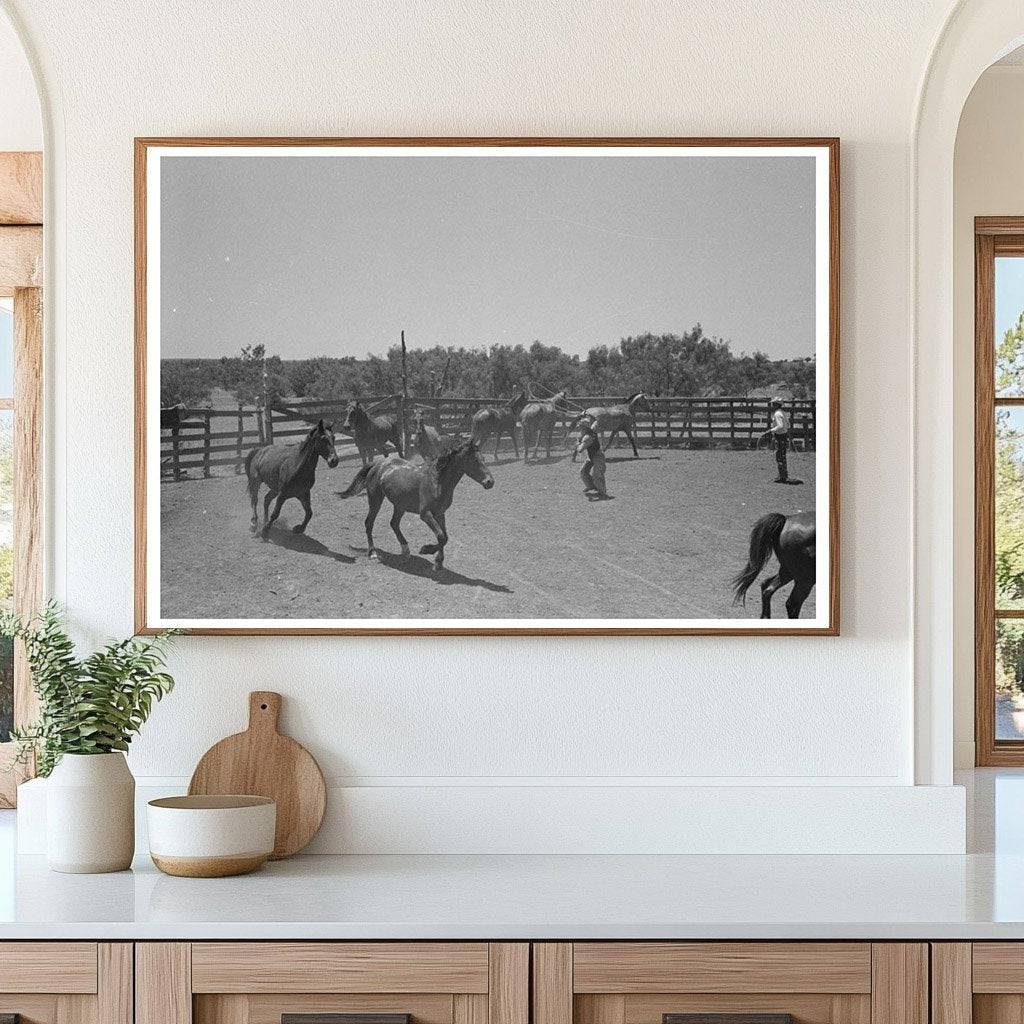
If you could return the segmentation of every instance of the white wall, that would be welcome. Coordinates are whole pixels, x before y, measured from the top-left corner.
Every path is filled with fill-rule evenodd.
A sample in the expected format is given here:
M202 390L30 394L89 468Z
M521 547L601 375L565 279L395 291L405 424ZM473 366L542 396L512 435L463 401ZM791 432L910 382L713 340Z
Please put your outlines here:
M0 151L38 151L42 149L43 137L38 94L25 53L11 23L4 15L0 13Z
M245 692L254 687L281 689L288 699L287 727L310 746L335 784L419 794L412 806L435 807L469 786L550 786L633 782L700 785L905 786L913 782L911 383L908 159L916 90L947 4L942 0L834 5L716 0L698 5L489 3L255 3L69 5L52 0L3 0L26 31L45 81L53 116L50 225L52 527L50 533L53 588L88 638L132 629L132 136L142 135L267 134L528 134L841 135L843 142L842 514L843 636L838 639L182 639L173 663L180 686L133 749L133 768L143 776L179 779L212 740L241 724ZM879 789L880 832L894 835ZM825 790L810 813L828 816Z
M994 66L980 77L965 106L957 136L954 169L955 322L954 347L954 376L956 419L954 435L955 521L954 576L963 583L954 590L955 641L954 646L954 735L957 767L974 765L974 593L972 584L974 568L974 220L977 215L1024 215L1024 65Z

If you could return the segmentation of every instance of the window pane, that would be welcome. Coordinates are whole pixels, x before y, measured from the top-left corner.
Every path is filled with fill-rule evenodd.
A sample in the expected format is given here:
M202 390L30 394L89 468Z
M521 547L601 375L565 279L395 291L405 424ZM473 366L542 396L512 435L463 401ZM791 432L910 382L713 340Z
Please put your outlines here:
M1024 257L998 257L995 261L995 388L997 396L1010 397L1024 396Z
M996 409L995 438L995 603L997 609L1024 609L1024 407L1005 407Z
M0 607L9 608L13 600L13 441L14 413L9 410L0 410ZM13 722L13 647L9 639L0 638L0 742L7 741Z
M997 740L1024 740L1024 623L1019 620L996 620L996 706L995 711Z
M0 299L0 397L13 397L13 299Z

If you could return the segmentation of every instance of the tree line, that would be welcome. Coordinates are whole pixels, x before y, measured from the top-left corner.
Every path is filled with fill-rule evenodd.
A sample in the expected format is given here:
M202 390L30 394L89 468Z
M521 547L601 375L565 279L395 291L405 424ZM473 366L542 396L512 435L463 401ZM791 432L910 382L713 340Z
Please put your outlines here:
M495 345L478 348L454 347L410 348L405 359L409 395L454 397L509 396L522 386L542 397L564 389L571 395L626 395L643 390L653 397L747 395L760 389L785 388L795 397L814 397L815 359L773 360L763 353L734 355L727 341L706 335L699 323L683 334L645 334L623 338L617 344L593 346L585 356L566 353L560 347L535 341L530 345ZM214 359L166 359L161 366L161 406L205 407L215 388L229 392L241 408L260 405L265 395L274 404L290 397L336 399L356 395L401 394L403 384L401 347L395 344L384 357L371 355L366 358L322 356L288 361L267 353L263 345L246 346L239 355Z

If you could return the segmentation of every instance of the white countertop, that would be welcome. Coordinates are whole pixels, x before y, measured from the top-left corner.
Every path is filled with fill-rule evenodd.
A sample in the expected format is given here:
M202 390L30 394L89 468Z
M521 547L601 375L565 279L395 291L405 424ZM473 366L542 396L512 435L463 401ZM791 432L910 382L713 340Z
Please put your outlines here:
M609 939L876 938L881 939L1024 938L1024 856L973 855L876 857L530 856L455 856L303 857L272 864L254 875L221 881L168 878L140 860L135 871L103 876L69 876L48 872L42 857L21 858L0 882L0 938L187 939Z

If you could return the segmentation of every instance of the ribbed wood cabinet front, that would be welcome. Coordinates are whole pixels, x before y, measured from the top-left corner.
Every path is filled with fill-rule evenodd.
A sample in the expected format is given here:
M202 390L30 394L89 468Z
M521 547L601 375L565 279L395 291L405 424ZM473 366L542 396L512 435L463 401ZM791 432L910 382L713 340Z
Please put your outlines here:
M0 1020L18 1021L22 1024L132 1024L132 943L60 942L0 942Z
M1024 1020L1024 942L986 942L932 943L931 948L932 978L932 1024L1022 1024Z
M325 1015L339 1015L327 1024L443 1024L529 1024L529 947L527 943L421 942L370 943L264 942L211 942L207 943L139 943L136 947L136 1024L324 1024Z
M601 942L595 943L538 943L533 946L533 1024L706 1024L699 1017L715 1014L715 1024L928 1024L928 947L922 943L748 943Z

